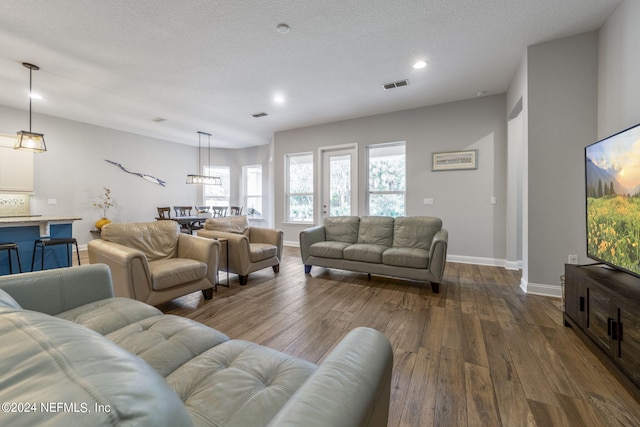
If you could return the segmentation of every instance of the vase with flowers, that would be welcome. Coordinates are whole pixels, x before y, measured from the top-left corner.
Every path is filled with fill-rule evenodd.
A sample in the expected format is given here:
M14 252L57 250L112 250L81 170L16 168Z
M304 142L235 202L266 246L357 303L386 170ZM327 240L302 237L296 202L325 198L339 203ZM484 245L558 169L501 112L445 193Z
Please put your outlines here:
M93 206L102 209L102 218L95 223L96 228L99 230L105 225L111 222L107 217L107 213L108 209L114 206L113 200L111 197L111 190L106 187L103 188L104 192L99 197L99 201L93 203Z

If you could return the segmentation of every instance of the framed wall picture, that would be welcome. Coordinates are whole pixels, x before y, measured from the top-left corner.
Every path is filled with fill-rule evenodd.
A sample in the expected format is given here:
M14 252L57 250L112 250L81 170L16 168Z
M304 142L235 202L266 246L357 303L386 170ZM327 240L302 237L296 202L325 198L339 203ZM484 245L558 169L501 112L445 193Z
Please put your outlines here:
M477 169L478 150L467 150L463 151L443 152L433 153L432 162L432 170L435 171L462 170Z

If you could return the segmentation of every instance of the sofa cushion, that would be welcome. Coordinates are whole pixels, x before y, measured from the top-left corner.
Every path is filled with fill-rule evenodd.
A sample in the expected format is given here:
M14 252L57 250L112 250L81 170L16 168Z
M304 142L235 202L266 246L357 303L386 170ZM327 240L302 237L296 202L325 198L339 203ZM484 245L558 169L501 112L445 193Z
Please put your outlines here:
M359 216L339 216L335 217L328 217L324 218L325 237L327 241L334 241L350 243L356 243L358 238L358 228L360 220Z
M49 425L119 425L186 426L192 425L189 415L175 391L143 360L116 345L97 333L77 324L38 312L5 308L0 308L0 338L2 342L2 358L4 366L11 368L0 370L0 397L3 402L36 403L37 411L29 412L2 413L2 424L16 426ZM41 403L54 405L52 411L41 411ZM57 402L68 405L68 410L58 406ZM97 410L95 405L109 410Z
M204 228L208 230L213 230L241 234L246 234L250 227L246 215L239 216L231 216L220 218L207 218L205 222Z
M277 256L277 247L273 245L264 243L250 243L250 262L255 263L267 259Z
M387 265L414 268L419 268L423 269L427 268L429 260L429 251L427 250L416 248L394 248L386 249L382 255L382 262Z
M231 340L215 347L196 357L166 377L167 381L180 396L192 418L194 425L231 426L266 426L310 375L316 370L317 366L311 363L250 342L238 340Z
M192 320L177 316L161 314L134 322L105 336L119 346L140 357L158 372L161 376L165 377L194 357L230 339L227 336L214 329Z
M309 248L309 255L317 257L326 258L343 259L343 250L350 245L349 243L336 241L324 241L312 244Z
M57 317L68 320L86 327L97 332L103 336L137 321L162 314L162 312L156 308L136 300L120 297L114 297L82 305L73 309L58 314Z
M19 304L17 303L13 297L12 297L7 293L1 289L0 290L0 307L13 308L17 308L17 309L21 308Z
M357 243L366 244L371 244L389 247L391 247L393 242L394 218L382 216L365 216L360 219Z
M180 227L177 222L169 220L139 223L111 223L104 226L101 231L101 239L123 245L140 251L145 254L149 261L153 261L161 259L174 258L177 252L178 238L180 234Z
M194 281L205 278L207 273L207 264L196 260L184 258L171 258L149 262L149 268L151 275L152 288L157 291L171 288L177 285Z
M382 263L382 255L384 251L388 249L388 247L374 244L354 244L345 248L343 252L344 259L372 263Z
M434 217L397 217L394 222L393 247L406 248L419 248L429 251L432 243L433 238L437 232L441 230L442 226L442 219Z

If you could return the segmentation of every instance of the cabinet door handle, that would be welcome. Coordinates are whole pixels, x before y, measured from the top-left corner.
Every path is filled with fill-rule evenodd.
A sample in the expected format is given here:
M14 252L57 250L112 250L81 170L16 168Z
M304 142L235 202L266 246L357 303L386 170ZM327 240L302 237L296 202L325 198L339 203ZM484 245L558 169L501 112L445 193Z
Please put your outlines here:
M583 312L584 310L585 312L585 300L584 296L580 296L579 299L579 311Z
M619 322L617 323L618 327L617 329L618 333L617 332L618 338L616 338L620 341L623 341L623 323L621 322Z
M613 320L612 318L608 318L607 321L607 330L608 328L607 334L608 336L612 336L612 326Z
M618 339L618 322L611 321L611 339L616 340Z

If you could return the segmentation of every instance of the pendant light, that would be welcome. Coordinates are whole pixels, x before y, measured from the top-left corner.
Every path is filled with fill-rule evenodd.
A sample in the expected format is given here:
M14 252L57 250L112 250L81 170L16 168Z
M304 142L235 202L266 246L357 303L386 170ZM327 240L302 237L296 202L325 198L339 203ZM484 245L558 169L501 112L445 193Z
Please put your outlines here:
M32 115L32 70L39 70L38 66L26 62L21 64L29 70L30 77L29 94L29 131L21 131L17 132L17 138L13 149L21 149L36 152L43 152L47 151L44 139L44 135L39 133L35 133L31 131Z
M188 184L197 184L218 185L222 185L221 177L215 176L211 176L210 171L208 175L196 174L191 174L187 175L186 182ZM200 154L201 152L201 135L208 135L209 171L211 170L210 165L210 140L211 134L204 132L198 131L198 141L199 139L198 148L198 169L201 170Z

